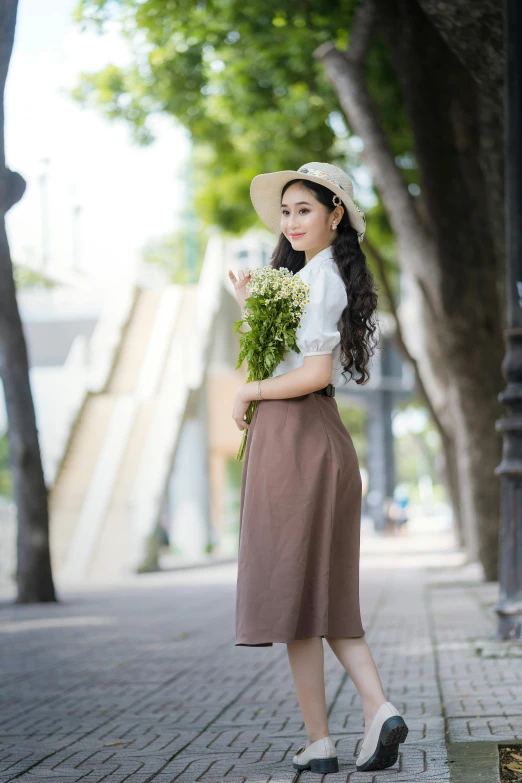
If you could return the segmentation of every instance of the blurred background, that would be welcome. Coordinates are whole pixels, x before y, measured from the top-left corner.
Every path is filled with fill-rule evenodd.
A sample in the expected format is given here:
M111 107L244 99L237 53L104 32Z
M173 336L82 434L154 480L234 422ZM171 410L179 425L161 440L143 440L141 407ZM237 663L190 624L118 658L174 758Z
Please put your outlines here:
M357 2L287 4L183 3L154 0L52 0L20 0L5 98L6 163L26 179L26 193L5 216L28 359L49 508L51 562L55 576L80 580L113 580L127 574L237 556L241 463L235 459L241 436L230 415L235 389L246 377L246 368L236 368L239 343L232 327L241 314L227 272L268 265L276 238L262 227L251 205L248 188L253 175L319 160L342 166L355 181L356 200L367 215L368 233L362 246L379 286L380 346L371 364L371 381L363 387L352 381L337 388L336 401L359 457L364 495L362 529L370 536L410 535L421 530L453 530L458 546L492 578L496 573L499 491L493 469L500 459L500 441L494 429L501 386L503 266L503 226L497 185L503 157L498 148L486 165L476 150L502 136L489 84L478 100L471 49L458 59L454 52L461 41L445 39L445 59L439 67L436 11L430 21L412 6L407 45L394 44L399 20L380 11L379 31L369 44L364 29L353 30ZM7 436L7 415L0 395L0 580L12 583L16 567L16 518ZM434 91L441 68L453 71L452 83ZM414 57L423 49L424 55L420 87ZM373 112L354 87L363 85Z

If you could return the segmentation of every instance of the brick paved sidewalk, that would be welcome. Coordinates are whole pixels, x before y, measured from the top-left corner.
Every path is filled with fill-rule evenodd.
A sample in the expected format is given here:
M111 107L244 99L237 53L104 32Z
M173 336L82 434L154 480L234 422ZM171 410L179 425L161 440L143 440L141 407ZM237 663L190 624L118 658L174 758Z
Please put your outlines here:
M118 585L58 586L62 604L0 608L0 639L2 680L0 722L0 781L131 782L283 783L321 781L438 783L451 780L446 743L522 738L522 659L483 659L476 654L472 640L494 636L496 618L489 607L497 597L497 584L482 585L477 567L459 568L462 559L448 533L416 534L414 529L408 538L379 538L363 532L361 563L361 596L364 627L388 698L401 710L411 730L394 767L377 773L356 773L355 762L363 737L363 719L359 697L346 673L325 643L326 675L331 734L337 745L341 770L337 775L293 774L292 757L305 735L293 688L284 644L260 648L234 648L235 566L226 565L140 576Z

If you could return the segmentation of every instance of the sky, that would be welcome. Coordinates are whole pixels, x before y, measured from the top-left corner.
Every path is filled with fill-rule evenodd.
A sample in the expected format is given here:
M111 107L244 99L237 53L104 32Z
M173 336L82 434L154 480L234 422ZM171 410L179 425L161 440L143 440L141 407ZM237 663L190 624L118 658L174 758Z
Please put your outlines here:
M14 46L6 87L5 110L6 136L6 160L8 167L21 173L28 185L22 200L7 215L7 229L13 260L39 267L46 262L49 273L59 277L70 276L75 263L89 288L104 290L111 289L134 279L146 240L172 232L178 227L178 210L182 207L183 187L179 174L190 150L188 134L173 118L159 117L153 121L158 140L149 148L141 148L132 142L130 129L122 122L110 122L94 109L83 109L67 95L77 82L81 71L96 71L108 64L124 65L130 60L126 46L116 30L102 36L84 31L70 18L78 0L20 0ZM48 250L48 260L44 262L45 246ZM46 186L41 186L44 173Z

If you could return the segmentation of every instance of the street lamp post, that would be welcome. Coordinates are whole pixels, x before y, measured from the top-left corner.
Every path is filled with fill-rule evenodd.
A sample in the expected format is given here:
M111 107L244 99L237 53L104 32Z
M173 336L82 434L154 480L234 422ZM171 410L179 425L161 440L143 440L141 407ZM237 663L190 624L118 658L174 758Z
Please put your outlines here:
M518 0L505 0L505 188L507 261L506 268L507 320L506 339L508 348L502 365L507 387L498 397L506 406L506 416L497 421L496 428L503 436L503 458L495 472L502 477L501 488L501 513L499 547L499 572L500 592L499 599L494 608L498 615L497 640L522 642L522 224L522 3Z

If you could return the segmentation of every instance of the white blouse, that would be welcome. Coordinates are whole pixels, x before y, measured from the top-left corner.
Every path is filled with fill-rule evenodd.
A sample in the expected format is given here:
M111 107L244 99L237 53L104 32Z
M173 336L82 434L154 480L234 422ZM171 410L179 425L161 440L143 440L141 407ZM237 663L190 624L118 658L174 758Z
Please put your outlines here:
M276 366L271 378L301 367L305 356L332 354L332 374L330 382L337 387L342 376L343 367L340 361L340 319L343 311L348 303L346 288L334 259L331 247L327 247L318 253L297 273L310 287L309 300L296 332L296 342L301 352L298 353L291 349L286 352L283 360Z

